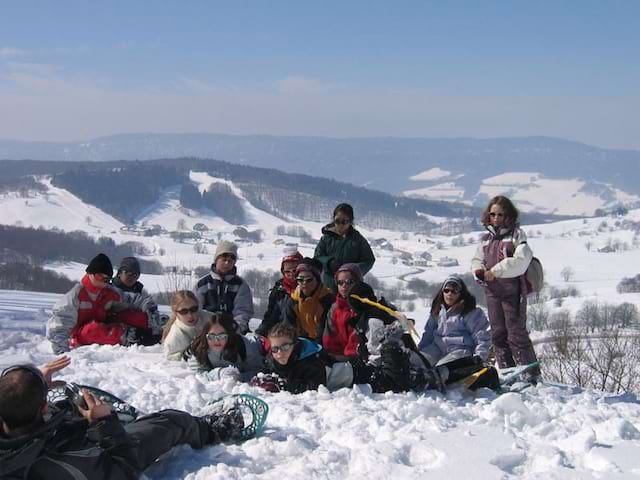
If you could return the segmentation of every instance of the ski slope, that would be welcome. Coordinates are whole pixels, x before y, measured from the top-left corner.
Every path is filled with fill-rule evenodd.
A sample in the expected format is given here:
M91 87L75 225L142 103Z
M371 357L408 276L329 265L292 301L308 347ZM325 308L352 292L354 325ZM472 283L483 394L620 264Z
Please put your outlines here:
M491 391L472 393L372 394L365 385L330 393L324 389L296 396L286 393L270 394L250 386L229 381L211 382L191 372L184 363L164 360L160 347L134 347L86 346L71 352L72 364L58 378L96 386L112 392L145 412L166 408L179 408L198 415L205 411L207 402L231 393L249 393L261 396L271 406L265 432L259 437L238 445L217 445L198 451L185 446L173 450L144 472L147 479L336 479L503 479L516 478L539 479L631 479L640 476L637 454L640 449L640 403L635 396L618 396L564 386L540 385L521 394L508 393L498 397ZM0 367L22 362L44 363L54 357L44 336L44 324L57 295L0 290Z

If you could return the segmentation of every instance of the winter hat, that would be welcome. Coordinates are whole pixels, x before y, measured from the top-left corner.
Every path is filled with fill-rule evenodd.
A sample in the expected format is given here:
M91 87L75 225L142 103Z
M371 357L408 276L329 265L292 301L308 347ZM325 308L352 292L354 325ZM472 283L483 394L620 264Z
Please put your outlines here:
M362 281L363 277L362 273L358 265L354 263L347 263L340 266L334 275L334 278L336 278L340 272L349 272L352 276L356 283Z
M218 257L224 254L228 254L232 255L238 259L237 250L237 245L232 242L225 240L221 240L218 244L216 249L214 259L214 263Z
M461 277L457 275L451 275L446 278L442 285L442 289L444 289L447 285L452 284L456 286L458 291L462 291L464 282L463 281Z
M286 255L282 258L281 265L281 272L283 272L284 268L284 263L288 263L286 262L292 263L299 264L303 259L303 258L302 254L297 251L296 251L292 254L284 254Z
M92 259L89 263L85 271L90 274L94 274L99 273L112 277L113 275L113 267L111 262L107 255L100 253Z
M133 273L137 275L141 274L140 264L137 258L133 257L124 257L120 263L118 270L118 272L125 270Z
M296 268L295 274L297 275L302 272L307 272L312 274L316 278L318 282L321 282L321 275L322 265L320 261L316 259L306 257L301 260L300 264Z

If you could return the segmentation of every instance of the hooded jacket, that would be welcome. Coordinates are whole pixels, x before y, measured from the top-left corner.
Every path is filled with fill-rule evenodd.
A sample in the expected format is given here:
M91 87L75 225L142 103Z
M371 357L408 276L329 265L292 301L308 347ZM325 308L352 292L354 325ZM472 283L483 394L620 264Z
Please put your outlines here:
M0 433L0 478L5 479L105 480L127 480L138 477L139 473L135 449L132 441L114 414L90 424L83 418L74 417L70 412L56 409L51 418L31 433L16 437L6 437Z
M323 336L322 341L323 348L330 354L348 357L357 357L360 338L355 328L355 323L359 318L359 314L352 309L346 299L337 294L335 303L331 307L328 313Z
M238 332L242 334L249 331L249 322L254 312L252 293L250 287L241 277L236 274L237 270L235 267L228 273L222 276L215 270L215 263L209 273L198 280L193 290L202 308L211 312L226 312L232 314L238 326Z
M419 343L418 348L428 359L433 366L444 358L448 361L464 357L476 355L486 362L491 344L491 334L488 320L482 309L477 307L466 314L462 313L462 305L459 303L447 309L443 304L437 317L431 315L427 321L423 335Z
M322 236L315 250L314 257L322 263L323 267L322 283L334 291L336 290L334 275L339 267L346 263L353 263L357 264L363 276L370 271L375 262L375 258L368 241L355 229L351 225L344 238L335 232L335 223L331 223L322 228Z

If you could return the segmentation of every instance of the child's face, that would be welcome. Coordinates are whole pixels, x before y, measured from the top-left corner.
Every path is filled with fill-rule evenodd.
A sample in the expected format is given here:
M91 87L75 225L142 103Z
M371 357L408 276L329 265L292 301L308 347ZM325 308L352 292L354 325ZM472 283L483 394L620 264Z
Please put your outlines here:
M342 298L347 298L349 292L355 283L355 280L350 272L339 272L336 281L338 293Z
M318 282L314 275L309 272L304 271L299 273L296 279L297 282L300 287L300 289L305 296L310 296L314 293L318 286Z
M97 273L93 274L88 274L89 279L92 285L97 288L100 289L105 287L108 282L109 282L110 278L109 276L101 273Z
M226 253L218 256L215 262L215 267L218 272L224 274L228 273L234 268L236 261L236 257L232 254Z
M505 213L502 207L498 203L491 206L489 213L490 221L491 225L495 228L500 228L504 226L505 217Z
M193 326L197 324L199 316L198 317L199 305L192 300L187 299L177 305L176 310L176 316L178 320L185 324L189 326Z
M274 359L278 364L283 365L287 364L292 353L295 345L295 340L289 337L275 337L269 336L269 340L271 348L271 353Z
M293 262L284 262L282 266L282 270L283 276L287 278L288 280L293 281L295 280L295 270L297 266L297 263Z
M206 337L209 348L215 351L220 351L224 349L228 340L228 335L223 326L217 324L213 324L209 329Z

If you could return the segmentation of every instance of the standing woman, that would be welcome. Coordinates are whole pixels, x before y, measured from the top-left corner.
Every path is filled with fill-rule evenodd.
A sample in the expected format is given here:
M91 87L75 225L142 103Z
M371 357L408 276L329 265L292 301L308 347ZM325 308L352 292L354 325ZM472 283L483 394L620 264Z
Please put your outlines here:
M497 196L491 199L482 216L481 220L488 233L484 235L472 260L472 270L475 277L485 288L493 344L498 365L502 368L528 364L537 360L526 326L526 289L524 275L533 257L533 253L527 243L524 231L519 228L518 211L510 200L504 196ZM540 371L532 372L531 379L535 381Z
M354 216L353 207L346 203L341 203L334 209L332 222L322 228L322 236L315 250L314 257L322 263L323 268L322 283L335 292L336 286L333 276L344 263L356 263L363 276L370 271L376 261L368 241L353 227Z

